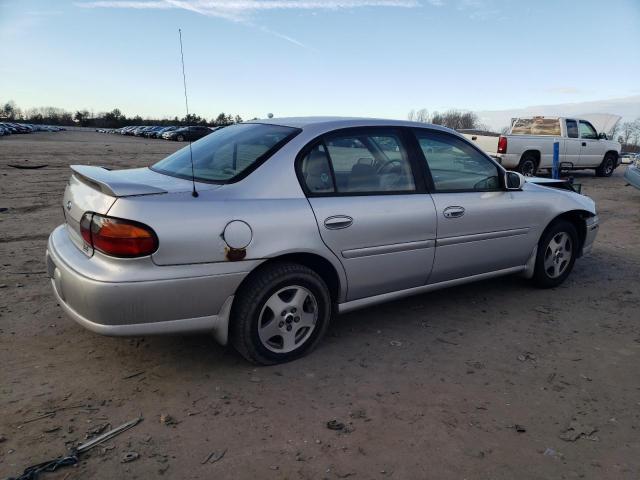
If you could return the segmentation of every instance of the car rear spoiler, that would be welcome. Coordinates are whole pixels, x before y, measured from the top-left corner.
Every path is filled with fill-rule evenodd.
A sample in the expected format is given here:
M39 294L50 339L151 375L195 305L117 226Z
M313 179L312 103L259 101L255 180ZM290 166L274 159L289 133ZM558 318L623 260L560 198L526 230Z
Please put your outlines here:
M115 197L121 197L158 194L168 193L167 191L153 186L125 181L115 172L113 172L103 167L80 165L71 165L70 167L74 175L80 180L107 195Z

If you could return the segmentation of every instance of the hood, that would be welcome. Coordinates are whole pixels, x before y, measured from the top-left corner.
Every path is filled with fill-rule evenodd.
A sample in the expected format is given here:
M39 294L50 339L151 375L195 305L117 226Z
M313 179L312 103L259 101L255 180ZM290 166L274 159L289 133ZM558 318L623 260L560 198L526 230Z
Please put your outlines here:
M526 177L525 188L528 189L543 189L547 191L551 190L557 194L562 196L575 205L575 209L579 209L587 211L596 216L596 206L594 201L589 197L569 189L559 188L554 188L554 184L562 184L568 182L565 180L557 180L548 178L534 177Z
M594 126L598 132L605 132L608 136L615 126L622 118L620 115L599 113L591 113L593 114L580 115L579 117L590 122Z

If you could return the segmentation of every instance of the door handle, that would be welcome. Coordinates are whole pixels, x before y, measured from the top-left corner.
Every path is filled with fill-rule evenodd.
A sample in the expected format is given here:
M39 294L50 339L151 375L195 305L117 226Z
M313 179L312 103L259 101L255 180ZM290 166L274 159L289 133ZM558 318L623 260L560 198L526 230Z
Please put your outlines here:
M587 143L586 142L582 142L582 146L585 147L587 146Z
M352 225L353 221L351 217L344 215L335 215L337 216L332 216L325 219L324 224L327 229L343 229L348 227Z
M464 208L460 206L450 206L446 208L445 208L443 212L444 217L447 218L458 218L463 216L465 212Z

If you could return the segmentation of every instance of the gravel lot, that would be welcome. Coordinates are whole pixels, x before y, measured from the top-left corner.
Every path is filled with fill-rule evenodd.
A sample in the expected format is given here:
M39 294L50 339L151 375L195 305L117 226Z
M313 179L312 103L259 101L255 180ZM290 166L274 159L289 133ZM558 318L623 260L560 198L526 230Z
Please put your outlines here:
M62 220L61 197L72 163L125 167L145 166L176 150L181 144L89 132L62 132L0 137L0 209L0 253L0 477L19 474L24 467L63 454L67 447L108 423L114 427L143 413L143 423L84 456L79 465L44 477L53 479L174 478L261 478L530 479L548 478L640 479L640 191L626 186L619 168L611 178L594 178L592 173L577 174L585 192L597 201L602 226L592 254L578 261L567 283L553 291L536 290L520 278L508 277L419 296L338 317L321 346L310 356L282 366L255 369L232 350L222 348L207 336L176 337L106 338L86 331L64 316L53 297L43 262L47 235ZM39 170L17 170L8 164L48 164ZM126 452L137 452L140 458L127 464L120 461ZM327 422L334 419L346 425L340 432L327 428Z

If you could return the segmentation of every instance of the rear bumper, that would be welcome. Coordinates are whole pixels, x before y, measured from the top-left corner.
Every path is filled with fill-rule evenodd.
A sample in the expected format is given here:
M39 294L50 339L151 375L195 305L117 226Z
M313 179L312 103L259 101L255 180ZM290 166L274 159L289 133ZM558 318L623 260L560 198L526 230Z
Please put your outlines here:
M155 266L149 257L142 265L126 261L115 266L112 260L95 257L88 258L71 242L64 226L60 226L50 235L46 255L47 268L55 296L62 307L71 318L89 330L103 335L122 336L211 332L220 343L227 344L228 320L235 291L255 264L251 262L174 266Z
M628 183L638 189L640 189L640 169L633 165L629 165L625 170L624 177Z
M515 169L519 164L520 158L516 155L507 153L507 154L498 154L494 158L504 167L508 169Z
M585 220L586 226L586 234L585 239L582 250L581 255L585 255L591 252L599 227L599 219L597 215L596 215Z

